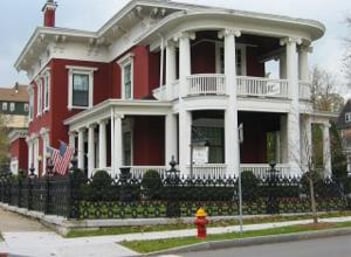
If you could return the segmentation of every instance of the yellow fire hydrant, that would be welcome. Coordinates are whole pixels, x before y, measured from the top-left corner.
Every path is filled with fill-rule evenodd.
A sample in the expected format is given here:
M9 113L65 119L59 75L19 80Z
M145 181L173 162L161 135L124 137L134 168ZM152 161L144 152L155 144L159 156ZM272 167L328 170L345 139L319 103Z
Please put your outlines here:
M194 223L196 225L197 229L197 237L201 239L206 239L207 233L206 225L208 224L207 214L204 209L200 207L197 211L195 216L196 216Z

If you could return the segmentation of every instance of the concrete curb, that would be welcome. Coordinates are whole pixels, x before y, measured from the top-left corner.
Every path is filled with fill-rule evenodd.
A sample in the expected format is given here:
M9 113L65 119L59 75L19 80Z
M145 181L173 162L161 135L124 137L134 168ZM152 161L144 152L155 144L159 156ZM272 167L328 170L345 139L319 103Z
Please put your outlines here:
M154 252L147 254L141 256L154 256L162 254L177 254L181 253L190 252L212 250L227 248L236 247L241 247L254 245L267 244L288 242L304 240L331 237L349 235L351 235L351 228L342 228L338 229L329 229L318 231L304 232L281 235L264 236L258 237L238 239L206 242L185 246Z

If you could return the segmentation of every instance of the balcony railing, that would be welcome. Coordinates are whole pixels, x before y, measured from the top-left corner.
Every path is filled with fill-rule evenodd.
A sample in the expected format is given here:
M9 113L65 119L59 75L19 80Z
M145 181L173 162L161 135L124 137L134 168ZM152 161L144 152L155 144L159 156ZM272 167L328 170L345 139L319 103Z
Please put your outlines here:
M226 164L219 163L213 164L215 163L211 164L193 165L193 167L188 166L188 174L193 176L194 177L206 177L217 178L221 177L222 178L226 176L226 172L227 170Z
M289 98L289 87L288 80L284 79L272 79L260 77L237 76L237 95L247 97L256 97L279 98ZM194 75L187 76L185 87L186 89L185 96L215 95L225 95L227 89L226 82L226 78L224 74L198 74ZM180 93L180 87L184 86L179 84L179 80L176 80L169 85L159 87L153 91L155 97L160 100L172 100L178 98ZM303 100L309 100L311 96L311 82L307 81L299 81L299 98Z
M252 171L255 176L258 177L266 177L269 173L270 168L269 164L265 163L259 164L240 164L240 168L241 172L246 171ZM280 176L287 177L297 175L295 174L291 174L289 164L277 164L275 167L275 168L278 172L279 177Z
M192 75L187 77L187 88L188 90L187 95L193 96L194 95L224 95L226 91L225 82L225 75L223 74L199 74L197 75Z
M237 96L250 96L263 97L284 98L288 98L288 81L281 79L271 79L260 77L253 77L237 76Z

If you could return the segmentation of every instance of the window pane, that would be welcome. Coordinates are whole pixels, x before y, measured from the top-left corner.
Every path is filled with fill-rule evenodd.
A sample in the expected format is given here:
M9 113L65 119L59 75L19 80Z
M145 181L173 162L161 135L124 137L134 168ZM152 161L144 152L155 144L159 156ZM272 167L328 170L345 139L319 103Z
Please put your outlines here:
M131 81L131 64L129 64L124 67L124 93L125 99L129 99L132 98Z
M88 106L89 104L89 75L85 74L73 74L73 97L72 102L74 106Z

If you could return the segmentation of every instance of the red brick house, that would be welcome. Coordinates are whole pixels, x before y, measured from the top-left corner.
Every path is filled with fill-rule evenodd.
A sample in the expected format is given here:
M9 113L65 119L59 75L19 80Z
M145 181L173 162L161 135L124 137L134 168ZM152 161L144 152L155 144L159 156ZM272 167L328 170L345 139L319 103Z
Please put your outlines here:
M310 85L308 67L308 57L312 43L324 35L325 27L316 21L266 14L155 0L132 0L97 31L88 31L55 27L56 2L47 1L44 6L44 26L37 28L20 54L15 64L16 68L27 72L30 79L30 118L27 142L29 148L28 163L33 165L41 175L46 169L46 146L51 145L57 148L59 140L67 141L76 148L79 167L91 174L98 169L106 169L115 175L122 166L130 166L135 174L151 168L164 171L173 155L178 162L180 171L185 175L196 174L232 175L238 172L239 167L259 173L268 168L268 152L272 152L280 170L288 174L300 174L304 161L303 147L311 141L311 124L315 122L323 124L328 132L329 124L328 117L314 113L310 99ZM278 60L279 78L273 79L268 77L265 63L272 60ZM244 141L240 147L240 161L238 142L238 125L243 123ZM325 166L326 173L330 173L330 159ZM207 145L196 144L201 141L207 140ZM308 141L302 140L304 134L308 135ZM330 149L327 141L324 149ZM274 147L267 143L274 142Z

